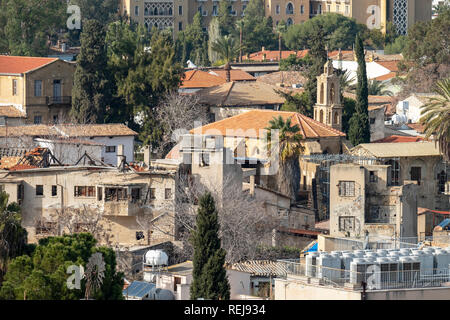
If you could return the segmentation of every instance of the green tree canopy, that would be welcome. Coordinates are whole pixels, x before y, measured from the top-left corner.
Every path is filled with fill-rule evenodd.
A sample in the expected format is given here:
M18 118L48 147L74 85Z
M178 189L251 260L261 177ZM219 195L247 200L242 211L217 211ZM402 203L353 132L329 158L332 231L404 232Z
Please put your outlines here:
M116 272L116 260L114 250L104 247L96 247L96 241L92 235L85 233L56 237L50 237L41 239L33 252L29 255L22 255L12 260L7 271L3 285L0 289L0 299L55 300L78 300L84 297L84 290L85 282L81 281L81 289L68 289L67 280L70 275L66 273L68 267L72 265L81 265L85 267L91 255L97 252L101 252L106 266L104 282L100 289L93 295L94 299L107 300L122 300L123 274Z
M234 37L230 36L231 35L227 35L217 39L215 43L212 44L212 50L216 52L220 58L224 63L227 63L232 61L238 56L239 52L239 45Z
M191 236L191 240L194 250L193 267L193 278L190 289L191 300L196 300L200 298L215 300L228 300L230 297L230 287L224 266L225 262L226 252L221 246L221 241L218 235L220 227L218 220L218 214L213 196L208 192L199 199L199 207L196 219L196 229Z
M230 9L232 5L231 0L220 0L219 3L218 14L217 18L218 18L220 32L222 36L230 35L231 34L235 34L234 21L234 19L230 12Z
M321 28L323 40L330 50L347 49L351 49L354 42L355 37L357 33L364 29L365 26L357 23L355 19L346 17L340 14L334 13L328 13L313 17L304 23L290 26L285 35L285 42L288 48L292 50L299 50L311 48L312 43L310 38L314 38L317 30Z
M77 121L82 123L87 122L100 123L104 123L107 110L111 107L111 100L113 89L112 77L108 71L108 63L106 46L105 41L106 32L102 25L96 20L89 20L85 22L81 38L81 48L80 53L77 58L77 65L74 77L74 84L72 92L72 104L71 115Z
M187 26L185 30L179 33L175 45L176 57L184 66L188 59L198 66L208 66L210 63L208 57L208 35L203 29L202 15L198 11L194 16L192 23Z

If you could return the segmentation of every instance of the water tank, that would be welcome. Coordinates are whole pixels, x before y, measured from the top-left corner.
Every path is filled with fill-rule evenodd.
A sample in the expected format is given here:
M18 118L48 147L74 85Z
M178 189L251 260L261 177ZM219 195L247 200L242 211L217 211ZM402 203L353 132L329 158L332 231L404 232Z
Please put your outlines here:
M414 252L412 256L420 261L420 272L421 276L427 276L425 275L431 276L433 273L434 262L434 258L432 254L427 253L421 250L419 250Z
M448 266L450 263L450 255L447 251L442 249L439 249L435 251L434 256L434 261L435 273L438 274L442 274L440 275L447 274L448 276L449 271Z
M153 266L167 266L168 264L168 257L166 253L162 250L149 250L145 255L144 259L145 263L145 264Z
M169 290L159 288L153 287L155 288L152 288L149 294L149 300L175 300L174 294Z
M317 263L319 267L318 266L318 270L317 277L321 279L326 278L330 280L338 279L341 278L341 262L340 258L337 257L329 254L325 255L321 255L318 259Z
M306 275L309 277L316 277L316 270L317 258L319 257L319 253L317 252L311 252L306 255Z
M350 283L356 285L360 285L362 281L365 281L365 277L367 266L367 264L366 259L362 258L354 258L352 262L350 264Z

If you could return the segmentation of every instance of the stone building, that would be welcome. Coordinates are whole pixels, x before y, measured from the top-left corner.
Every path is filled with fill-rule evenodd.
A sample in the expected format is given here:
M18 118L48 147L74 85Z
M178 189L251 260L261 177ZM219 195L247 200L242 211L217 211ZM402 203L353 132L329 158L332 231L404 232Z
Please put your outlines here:
M389 182L390 168L386 165L335 164L331 166L330 177L330 236L337 237L364 238L364 236L386 238L417 237L417 202L416 198L417 186L412 183L399 186L391 186Z
M13 106L21 112L26 114L27 122L37 124L57 123L66 119L71 107L71 97L75 64L63 61L57 58L48 58L5 56L0 56L0 106Z
M448 211L450 207L449 195L445 194L446 190L446 185L449 179L449 167L444 161L438 148L434 142L424 141L420 142L380 143L361 144L355 147L351 151L352 154L358 156L367 156L376 159L373 163L390 165L389 185L394 186L400 186L412 182L417 184L417 205L424 208Z

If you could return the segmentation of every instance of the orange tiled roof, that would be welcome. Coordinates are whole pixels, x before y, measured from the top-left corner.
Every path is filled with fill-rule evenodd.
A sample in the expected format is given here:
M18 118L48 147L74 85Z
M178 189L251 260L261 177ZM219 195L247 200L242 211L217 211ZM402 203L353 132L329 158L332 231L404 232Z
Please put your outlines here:
M374 141L372 142L375 143L392 143L411 142L417 142L424 141L425 139L421 137L413 136L407 136L391 135L393 136L385 137L385 138Z
M369 95L368 98L369 105L374 104L389 104L393 102L394 101L394 97L390 96L383 96ZM344 91L343 96L349 98L356 99L356 94L347 92L345 92Z
M254 77L250 74L242 70L238 69L231 69L230 72L230 80L233 81L254 81L257 79ZM211 69L208 74L216 75L225 80L226 80L226 70L222 69Z
M11 118L26 118L26 114L15 107L13 106L0 106L0 116Z
M8 56L0 55L0 74L21 74L29 72L33 70L41 67L58 60L58 58L29 57L19 56Z
M264 132L264 129L269 126L269 121L276 117L280 116L285 120L291 117L291 124L300 126L300 132L304 139L312 138L345 136L345 133L339 131L319 122L299 113L293 112L274 111L266 110L253 110L225 119L191 130L192 134L205 134L229 136L236 136L254 138L260 138L260 131Z
M386 68L392 72L397 72L399 71L398 66L399 61L377 61L375 62L382 66Z
M201 70L191 70L186 72L181 85L180 88L206 88L222 84L226 82L226 80L218 76L213 75Z
M380 76L374 79L380 81L384 81L389 80L396 77L396 72L391 72L387 74L386 75Z
M266 60L271 61L279 61L280 51L276 50L265 50L263 51L256 52L248 55L248 60L256 61L264 61L264 55ZM309 51L310 50L306 50L294 51L285 50L281 52L281 58L284 59L288 58L292 54L296 55L298 58L302 58L306 56ZM332 51L328 53L329 58L338 59L339 51ZM354 52L350 50L351 51L341 51L342 55L348 55Z

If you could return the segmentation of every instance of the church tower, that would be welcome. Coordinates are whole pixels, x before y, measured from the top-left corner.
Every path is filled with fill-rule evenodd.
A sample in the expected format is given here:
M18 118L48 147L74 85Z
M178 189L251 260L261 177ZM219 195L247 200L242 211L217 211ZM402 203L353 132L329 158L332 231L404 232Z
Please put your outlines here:
M343 108L340 99L340 84L339 77L334 72L332 61L328 60L324 67L324 73L317 77L317 102L314 108L314 120L318 121L342 132L342 114Z

